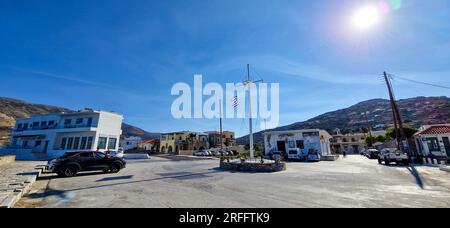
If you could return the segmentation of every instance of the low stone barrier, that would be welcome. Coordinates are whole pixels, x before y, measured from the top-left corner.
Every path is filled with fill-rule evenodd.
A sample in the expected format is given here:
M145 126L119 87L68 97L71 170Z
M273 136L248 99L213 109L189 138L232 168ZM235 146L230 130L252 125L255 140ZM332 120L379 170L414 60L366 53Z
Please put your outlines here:
M321 161L335 161L339 159L339 155L325 155L327 156L322 156L321 159Z
M124 157L126 159L134 160L137 159L150 159L150 156L147 154L125 154Z
M285 171L286 169L286 163L282 162L274 163L276 162L268 163L247 162L231 161L232 162L225 161L221 161L220 164L220 168L224 170L236 171L247 172L265 172L269 173L274 172L278 172Z
M0 156L0 165L3 165L8 164L15 161L16 160L16 156L12 155L6 155L4 156Z

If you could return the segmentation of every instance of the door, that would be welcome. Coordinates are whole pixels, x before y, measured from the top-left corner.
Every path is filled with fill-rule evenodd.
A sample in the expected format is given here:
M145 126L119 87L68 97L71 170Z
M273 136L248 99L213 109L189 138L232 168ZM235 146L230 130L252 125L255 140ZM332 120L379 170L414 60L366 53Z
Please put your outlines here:
M44 151L42 152L47 153L49 143L48 139L46 142L45 140Z
M283 152L281 153L286 153L286 145L285 141L277 141L277 147L278 151Z
M443 141L447 155L447 157L450 157L450 141L448 137L443 137Z

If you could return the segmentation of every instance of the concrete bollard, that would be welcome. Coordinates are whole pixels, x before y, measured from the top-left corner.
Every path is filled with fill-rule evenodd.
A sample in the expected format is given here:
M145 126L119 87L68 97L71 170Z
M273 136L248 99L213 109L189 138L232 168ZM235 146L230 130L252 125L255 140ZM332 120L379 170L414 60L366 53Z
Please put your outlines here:
M437 164L439 164L437 159L433 159L433 164L439 165Z
M425 158L423 158L423 164L427 164L427 159Z

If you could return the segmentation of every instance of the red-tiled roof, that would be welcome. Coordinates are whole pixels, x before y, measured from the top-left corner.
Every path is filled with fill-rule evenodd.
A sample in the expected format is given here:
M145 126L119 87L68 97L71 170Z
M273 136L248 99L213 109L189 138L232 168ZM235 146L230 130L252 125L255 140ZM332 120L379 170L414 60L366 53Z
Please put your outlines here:
M154 144L158 142L160 140L156 139L152 139L150 140L146 140L139 143L141 144Z
M450 134L450 125L432 125L434 126L430 126L423 130L415 134L418 135L433 135L446 134Z

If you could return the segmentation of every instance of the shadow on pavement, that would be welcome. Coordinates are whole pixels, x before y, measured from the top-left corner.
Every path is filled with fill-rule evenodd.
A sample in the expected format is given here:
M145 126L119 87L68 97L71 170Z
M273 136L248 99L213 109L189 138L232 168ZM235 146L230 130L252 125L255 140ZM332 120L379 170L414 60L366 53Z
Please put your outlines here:
M422 190L425 189L425 185L419 171L416 169L414 165L405 166L395 165L384 165L384 167L397 168L406 168L406 170L408 170L415 179L416 183Z
M424 189L424 184L419 172L418 171L414 166L410 166L406 168L408 169L407 170L413 175L415 179L417 184L418 184L421 189Z
M97 180L96 182L112 181L119 180L123 180L132 179L133 177L133 175L127 175L129 176L124 176L112 177L108 177Z
M208 178L210 174L220 173L218 171L212 170L214 171L195 173L186 172L174 173L167 173L159 174L161 177L149 179L132 181L128 181L124 182L100 185L96 186L67 189L63 191L50 189L47 190L43 193L36 193L28 195L31 198L43 198L51 196L58 196L63 200L67 198L67 192L71 193L72 192L84 190L101 188L108 187L125 185L156 181L171 179L184 180L200 178ZM103 181L107 181L129 179L134 176L123 176L121 177L104 178ZM42 180L49 179L47 180L55 179L55 176L48 176L40 179ZM88 173L84 174L79 174L78 177L81 176L95 175L95 173ZM98 181L96 182L102 181L102 179Z

